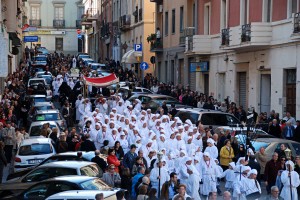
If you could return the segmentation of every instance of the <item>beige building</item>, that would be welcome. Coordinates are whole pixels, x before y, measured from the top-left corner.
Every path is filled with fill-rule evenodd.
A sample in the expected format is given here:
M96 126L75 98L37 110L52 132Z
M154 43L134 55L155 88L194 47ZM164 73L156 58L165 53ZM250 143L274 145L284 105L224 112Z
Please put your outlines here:
M188 74L185 70L187 64L187 60L185 54L185 40L187 36L195 34L195 28L197 23L196 19L196 7L197 1L191 0L178 0L174 1L158 0L151 0L155 6L156 20L156 26L160 28L161 37L161 41L153 41L151 47L151 51L156 53L156 68L155 73L159 80L163 82L173 82L176 84L180 83L185 85L189 83L188 78L189 80ZM190 77L194 79L191 81L196 81L194 77Z
M150 61L151 56L154 56L154 52L150 52L150 43L147 42L147 38L150 34L155 32L155 22L154 18L155 12L155 5L149 1L139 0L122 0L121 10L119 23L120 31L120 35L122 60L121 61L123 66L129 67L134 67L135 70L141 78L142 74L138 63L143 62L147 62L149 65L149 69L144 72L146 73L153 73L155 65L151 64ZM142 44L142 53L135 53L134 48L135 44Z

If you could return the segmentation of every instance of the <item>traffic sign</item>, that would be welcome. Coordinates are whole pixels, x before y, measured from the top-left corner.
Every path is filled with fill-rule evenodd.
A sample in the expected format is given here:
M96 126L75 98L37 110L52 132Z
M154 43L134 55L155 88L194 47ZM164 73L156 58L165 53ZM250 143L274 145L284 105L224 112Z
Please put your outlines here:
M147 62L142 62L140 65L140 69L142 70L146 70L150 67L149 66Z
M80 34L78 34L77 37L78 39L82 39L82 35Z
M142 44L134 44L134 50L137 51L142 51Z
M24 36L24 42L38 42L38 36Z
M79 29L75 30L77 31L77 34L81 34L81 30Z
M153 64L155 64L155 60L156 60L155 56L153 56L150 58L150 62Z

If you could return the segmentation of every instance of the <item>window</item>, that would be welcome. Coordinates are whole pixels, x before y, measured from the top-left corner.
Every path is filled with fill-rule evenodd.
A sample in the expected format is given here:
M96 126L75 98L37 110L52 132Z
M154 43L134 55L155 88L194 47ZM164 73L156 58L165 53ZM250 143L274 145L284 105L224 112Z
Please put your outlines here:
M204 17L204 33L205 35L209 35L210 33L210 22L211 12L211 8L210 3L206 3L208 4L205 4Z
M46 195L47 189L49 186L49 184L39 184L37 185L26 192L24 194L23 198L25 199L29 199L42 200L46 199Z
M228 19L227 15L228 17L227 8L227 0L222 0L221 5L221 29L224 29L228 27L227 22L228 24L227 17Z
M180 32L183 32L184 26L184 7L180 7Z
M194 2L193 7L192 19L193 21L192 20L193 27L196 27L196 6Z
M288 12L287 10L288 16L287 16L288 18L292 17L293 12L294 13L297 13L299 9L298 0L288 0Z
M172 12L172 33L175 33L175 22L176 18L175 9L173 9Z
M248 22L248 0L241 0L241 8L240 6L241 10L240 15L240 19L241 25L247 24Z
M84 7L80 7L82 6L78 7L77 19L81 19L81 18L84 13Z
M63 51L63 38L55 38L55 50L58 51Z
M31 9L31 19L34 20L39 20L40 18L40 6L36 5L37 6L32 6Z
M272 6L272 0L264 0L263 3L263 22L271 22Z
M168 31L170 31L168 29L169 25L169 21L168 17L169 19L168 12L165 12L165 35L168 35Z
M23 179L22 182L35 182L45 180L49 178L51 178L50 174L50 169L48 168L41 168L43 169L38 169L32 172Z
M62 7L55 7L54 10L54 19L57 20L64 20L64 8Z
M101 169L96 166L98 165L87 165L89 166L85 166L80 169L81 175L93 177L100 177L102 173L102 170Z

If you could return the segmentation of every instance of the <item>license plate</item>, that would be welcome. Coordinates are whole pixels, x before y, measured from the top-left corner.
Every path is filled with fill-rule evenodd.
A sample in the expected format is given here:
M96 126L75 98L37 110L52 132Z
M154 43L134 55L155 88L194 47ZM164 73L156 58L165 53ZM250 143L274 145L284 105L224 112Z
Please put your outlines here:
M35 160L29 160L28 163L31 164L38 164L42 162L42 159L37 159Z

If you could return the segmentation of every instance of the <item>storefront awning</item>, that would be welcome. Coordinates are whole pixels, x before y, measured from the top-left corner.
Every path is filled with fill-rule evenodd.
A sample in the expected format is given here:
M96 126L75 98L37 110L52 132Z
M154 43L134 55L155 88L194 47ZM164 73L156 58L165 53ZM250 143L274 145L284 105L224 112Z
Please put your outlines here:
M123 55L121 62L122 63L126 64L130 64L139 63L136 58L138 57L136 56L140 56L142 55L137 55L137 52L133 51L135 50L131 50L127 52Z
M85 75L84 79L84 83L87 85L89 85L99 87L106 87L110 85L115 84L119 82L119 78L113 73L107 76L101 77L86 77Z

